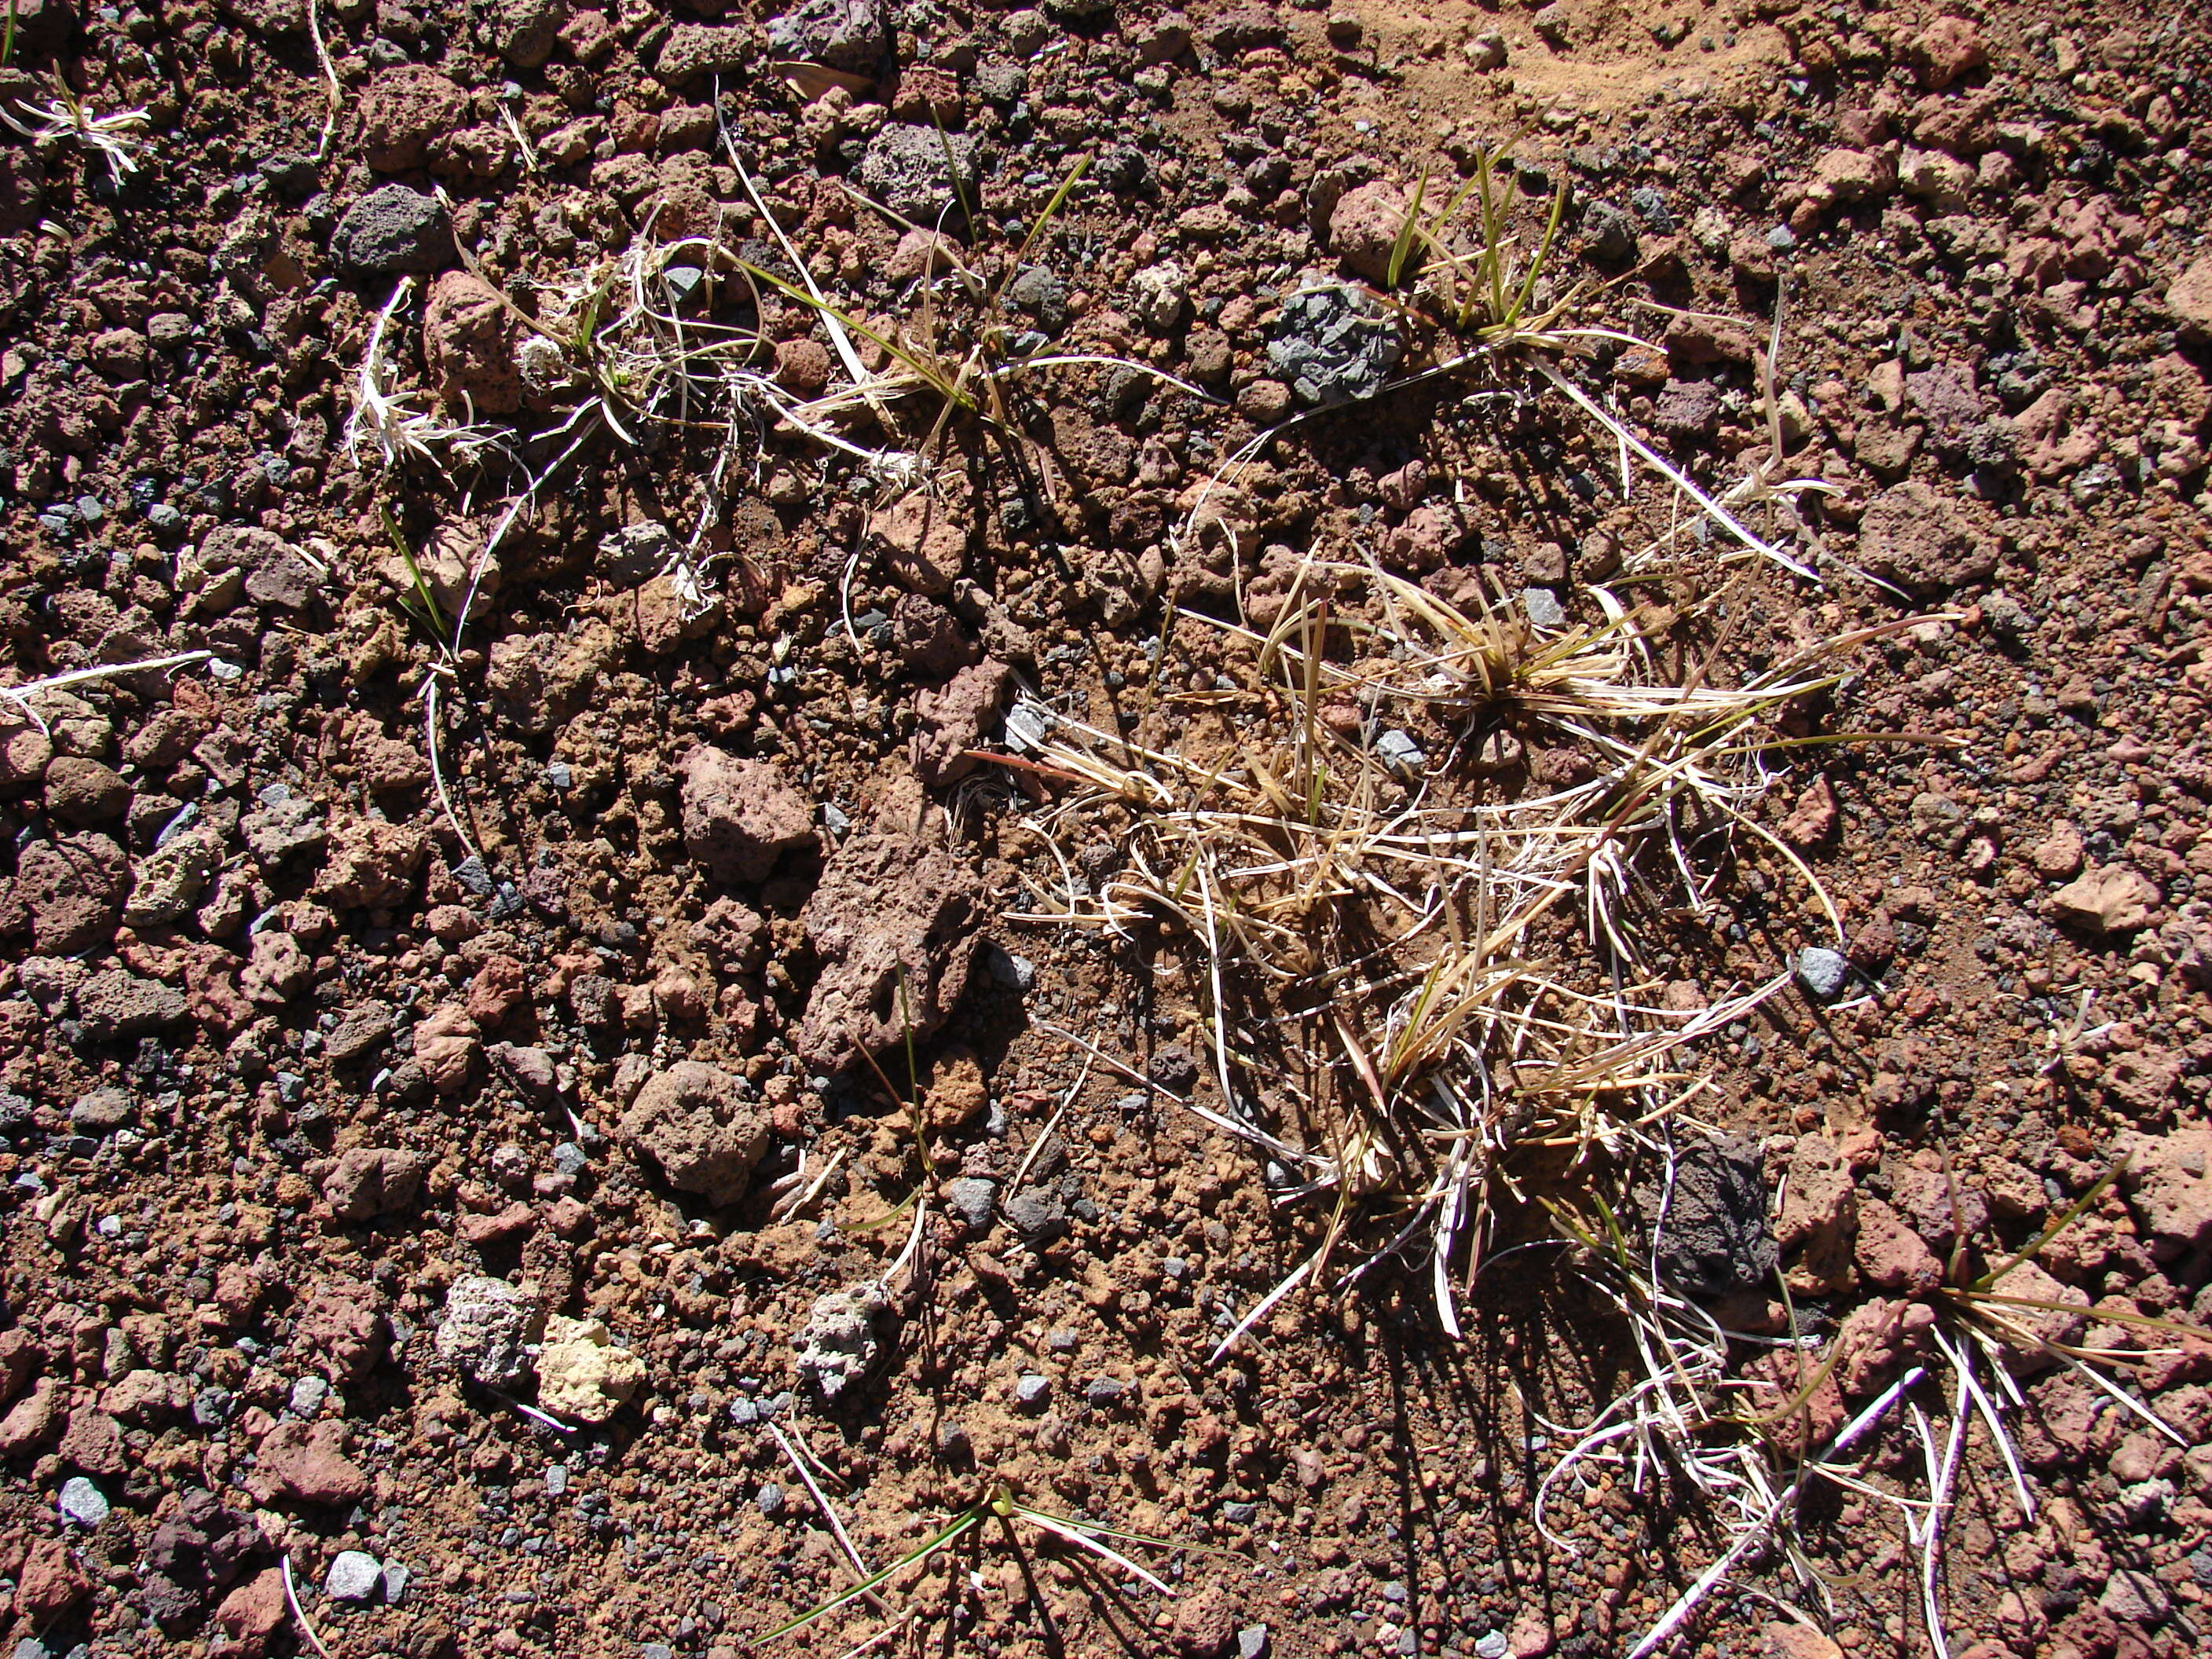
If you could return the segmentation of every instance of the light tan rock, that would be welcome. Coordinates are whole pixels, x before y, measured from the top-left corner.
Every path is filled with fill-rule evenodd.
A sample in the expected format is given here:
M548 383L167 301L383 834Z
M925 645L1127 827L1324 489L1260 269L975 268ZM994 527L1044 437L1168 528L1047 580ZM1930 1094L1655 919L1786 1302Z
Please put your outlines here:
M538 1404L545 1412L593 1425L605 1420L634 1396L646 1377L643 1361L631 1351L613 1346L607 1328L598 1320L575 1320L555 1315L546 1321L545 1339L538 1359Z

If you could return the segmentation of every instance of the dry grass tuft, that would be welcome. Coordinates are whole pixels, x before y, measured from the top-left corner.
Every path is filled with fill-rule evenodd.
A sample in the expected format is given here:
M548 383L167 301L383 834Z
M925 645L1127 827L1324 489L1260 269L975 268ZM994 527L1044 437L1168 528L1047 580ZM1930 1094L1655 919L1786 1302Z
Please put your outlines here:
M1282 1199L1322 1199L1329 1208L1315 1250L1291 1279L1345 1285L1384 1260L1423 1259L1447 1331L1503 1212L1562 1196L1579 1208L1596 1175L1631 1164L1707 1087L1685 1051L1699 1036L1745 1017L1787 981L1732 986L1702 1009L1668 1009L1646 968L1648 924L1703 909L1740 834L1771 842L1833 924L1836 913L1808 869L1750 816L1766 784L1765 721L1833 682L1823 662L1885 629L1844 635L1728 686L1698 665L1669 675L1678 615L1593 590L1602 620L1544 631L1498 600L1450 601L1375 566L1308 560L1266 631L1182 611L1219 660L1218 690L1170 696L1187 734L1174 754L1056 718L1030 763L1074 787L1030 821L1057 854L1061 878L1024 919L1171 940L1190 959L1222 1108L1200 1109L1291 1172ZM1075 875L1074 855L1110 822L1127 862L1095 884Z

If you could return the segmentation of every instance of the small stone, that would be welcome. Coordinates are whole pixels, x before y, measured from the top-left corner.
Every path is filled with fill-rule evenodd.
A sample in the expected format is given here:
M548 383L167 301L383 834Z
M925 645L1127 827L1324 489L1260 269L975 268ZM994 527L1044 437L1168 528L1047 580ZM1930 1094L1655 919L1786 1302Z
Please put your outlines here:
M1005 1217L1026 1245L1039 1245L1060 1236L1067 1227L1067 1208L1057 1189L1033 1185L1011 1195L1004 1205Z
M1418 776L1426 767L1426 756L1417 743L1404 731L1394 728L1386 731L1376 740L1375 755L1391 770L1407 779Z
M884 10L879 0L803 0L790 10L769 20L765 33L770 51L779 57L817 62L831 68L864 75L872 70L886 43Z
M2114 1619L2143 1626L2154 1625L2165 1618L2172 1607L2169 1595L2155 1578L2145 1572L2120 1567L2113 1571L2099 1599L2099 1607Z
M1138 270L1130 280L1131 296L1138 319L1153 332L1164 334L1172 331L1182 322L1188 303L1189 273L1175 261L1164 261Z
M1051 1379L1042 1375L1028 1374L1019 1377L1015 1383L1013 1392L1017 1407L1034 1410L1041 1407L1048 1401L1051 1391Z
M1264 1623L1242 1628L1237 1633L1237 1659L1266 1659L1269 1644L1269 1628Z
M407 1208L419 1193L425 1162L420 1155L406 1150L356 1146L341 1154L324 1182L322 1190L334 1217L344 1222L359 1223Z
M1617 264L1628 263L1636 258L1638 251L1637 222L1629 213L1608 203L1594 203L1584 216L1583 228L1586 253L1601 264Z
M1721 389L1716 382L1708 380L1670 380L1661 391L1651 421L1660 431L1677 440L1690 441L1710 436L1718 424L1723 408Z
M1842 1649L1819 1631L1794 1621L1773 1620L1766 1624L1763 1632L1765 1640L1760 1659L1843 1659Z
M878 1288L871 1284L823 1295L811 1309L807 1325L794 1342L800 1377L825 1405L834 1403L846 1390L859 1383L873 1370L884 1350L878 1329L889 1312L889 1304Z
M1084 1392L1086 1403L1095 1408L1108 1409L1117 1404L1128 1391L1129 1385L1120 1378L1102 1376L1092 1379L1085 1384Z
M445 268L454 258L453 232L445 210L435 197L393 183L362 195L340 218L331 235L331 253L338 264L357 274L374 276L433 272Z
M597 1320L576 1320L554 1315L549 1318L537 1364L539 1407L555 1415L591 1424L605 1422L635 1395L645 1377L644 1361L629 1349L614 1346L605 1324Z
M2065 881L2079 874L2085 859L2084 840L2077 826L2063 820L2055 823L2044 838L2029 848L2029 860L2038 875L2046 879Z
M1767 1222L1768 1198L1762 1152L1756 1141L1700 1139L1686 1146L1676 1158L1671 1186L1663 1189L1656 1179L1637 1188L1638 1206L1655 1219L1664 1213L1655 1250L1660 1273L1674 1285L1697 1295L1716 1295L1763 1286L1772 1275L1778 1253Z
M111 1505L103 1493L88 1480L81 1475L70 1477L61 1487L57 1507L63 1517L75 1524L88 1528L97 1528L105 1522L110 1512Z
M1347 271L1380 286L1388 281L1392 257L1397 252L1408 209L1407 194L1395 186L1377 179L1352 188L1340 199L1330 216L1328 242Z
M824 1072L840 1071L856 1061L861 1050L879 1055L909 1040L919 1044L941 1029L964 994L981 945L978 932L985 915L984 885L968 866L945 848L915 837L862 832L848 837L831 857L804 914L807 935L822 965L793 1045L807 1063ZM904 994L888 995L885 987L900 988Z
M1996 568L2000 550L1995 539L1982 533L1958 501L1948 500L1928 485L1915 479L1892 486L1869 503L1859 521L1859 559L1870 572L1921 594L1930 595L1988 578Z
M978 178L976 143L973 136L913 125L888 124L868 143L858 167L862 191L901 216L922 225L936 224L940 216L957 217L976 198Z
M489 9L489 41L508 64L520 70L541 69L557 48L560 30L569 16L568 0L500 0Z
M531 1361L526 1349L537 1326L540 1309L535 1295L502 1280L477 1274L457 1279L448 1293L434 1344L439 1358L480 1383L497 1388L510 1388L529 1375Z
M734 1203L744 1195L755 1168L767 1145L769 1121L756 1102L748 1098L738 1075L702 1061L681 1060L648 1079L619 1121L618 1132L625 1143L652 1158L669 1183L680 1190L701 1194L715 1206Z
M1332 405L1370 397L1382 389L1403 352L1400 326L1371 296L1346 284L1329 283L1302 289L1284 301L1268 352L1269 368L1307 405Z
M1548 587L1532 586L1522 589L1521 595L1522 608L1530 624L1535 628L1553 630L1564 628L1567 621L1565 611L1556 594Z
M783 852L813 841L813 809L771 763L741 759L716 748L703 746L692 751L681 764L683 825L686 852L720 880L752 883L765 879Z
M521 336L521 327L504 298L477 276L464 271L447 271L437 277L426 301L422 328L424 364L450 406L471 406L481 414L513 414L521 408L525 388L514 354Z
M1832 787L1824 775L1814 779L1777 827L1784 840L1799 848L1811 848L1826 841L1835 832L1839 817L1839 808Z
M952 783L971 773L978 763L972 751L984 746L1015 684L1010 666L992 658L961 671L945 685L917 694L911 759L915 775L927 787L938 787Z
M362 1551L349 1550L338 1553L331 1562L325 1582L325 1593L337 1601L362 1604L374 1600L382 1587L382 1567L376 1559Z
M382 1585L383 1599L387 1605L397 1605L404 1595L411 1576L409 1567L396 1560L388 1560L384 1564L382 1571ZM549 1480L549 1493L551 1489Z
M116 969L92 974L76 991L77 1014L86 1039L95 1043L136 1039L164 1030L185 1022L191 1010L184 994L157 981L140 977Z
M2056 919L2078 927L2100 933L2133 932L2148 925L2159 908L2161 896L2156 885L2130 866L2112 863L2089 871L2051 894L2047 905Z
M1849 960L1842 952L1826 947L1807 947L1799 952L1795 965L1796 975L1807 992L1816 999L1826 1002L1839 995L1849 981L1850 971Z
M947 1205L961 1217L972 1233L981 1235L988 1232L994 1222L997 1183L986 1178L963 1176L948 1182L945 1194Z
M299 1417L307 1418L318 1414L331 1392L329 1382L319 1376L308 1375L297 1378L288 1394L288 1408Z
M757 1492L754 1499L755 1506L763 1516L772 1518L781 1513L785 1506L785 1495L780 1485L773 1481L763 1484Z
M748 28L682 22L669 30L661 45L655 63L654 73L664 84L673 87L710 75L731 75L750 66L757 53L755 39Z
M2178 321L2183 339L2200 343L2212 338L2212 252L2197 256L2169 286L2166 295L2166 304Z
M70 1127L79 1133L97 1137L106 1135L130 1124L135 1112L129 1097L121 1090L105 1086L87 1092L72 1105L70 1114Z

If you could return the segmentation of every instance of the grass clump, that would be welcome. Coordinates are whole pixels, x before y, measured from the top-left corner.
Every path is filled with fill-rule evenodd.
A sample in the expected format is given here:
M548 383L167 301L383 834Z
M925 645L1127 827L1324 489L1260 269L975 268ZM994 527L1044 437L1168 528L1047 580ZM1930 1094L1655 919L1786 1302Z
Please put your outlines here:
M1841 925L1808 869L1754 818L1776 716L1833 683L1827 659L1886 630L1844 635L1725 686L1708 666L1666 673L1680 615L1603 596L1600 621L1547 631L1488 598L1451 601L1373 565L1308 560L1266 631L1186 611L1222 689L1165 699L1188 722L1175 753L1060 719L1029 763L1070 787L1030 824L1052 844L1064 878L1038 896L1025 919L1166 943L1188 954L1220 1109L1208 1116L1296 1174L1280 1198L1324 1200L1328 1220L1296 1280L1347 1284L1384 1260L1418 1259L1448 1332L1502 1215L1530 1211L1539 1193L1577 1192L1661 1148L1661 1129L1705 1090L1686 1053L1696 1039L1747 1015L1784 986L1787 974L1729 988L1700 1010L1662 1007L1645 938L1668 912L1701 912L1738 837L1766 842L1796 869L1816 909ZM1073 855L1111 818L1126 861L1103 881L1076 880Z

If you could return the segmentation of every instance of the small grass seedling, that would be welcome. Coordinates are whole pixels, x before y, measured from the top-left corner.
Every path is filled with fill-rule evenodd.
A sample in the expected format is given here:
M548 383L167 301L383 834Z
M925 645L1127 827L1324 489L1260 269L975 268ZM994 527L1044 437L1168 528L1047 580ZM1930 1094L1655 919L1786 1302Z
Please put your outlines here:
M138 136L150 125L147 110L138 107L103 115L94 112L65 82L56 77L53 95L40 106L17 101L15 113L0 106L0 121L32 143L58 139L70 140L104 161L112 184L119 187L124 179L136 171L145 142Z
M506 438L496 428L471 422L456 426L422 405L423 393L393 390L397 378L387 339L392 323L411 292L412 278L402 276L374 319L351 389L352 405L344 437L349 459L367 450L374 455L388 473L419 461L443 477L447 459L469 459L486 451L505 451Z
M1403 218L1388 262L1386 287L1393 290L1410 282L1414 307L1462 343L1500 356L1529 349L1559 349L1571 337L1553 331L1578 310L1592 292L1590 284L1579 283L1539 304L1539 288L1548 270L1568 198L1564 180L1554 189L1540 237L1525 258L1511 226L1511 199L1498 180L1499 169L1510 161L1510 143L1477 150L1474 173L1431 215L1423 216L1431 177L1425 171ZM1459 218L1471 199L1474 205L1472 245L1460 233Z
M950 1517L928 1539L887 1567L753 1640L755 1649L807 1626L864 1597L879 1606L878 1592L964 1539L978 1544L984 1534L994 1532L1015 1561L1048 1640L1056 1652L1065 1648L1022 1536L1027 1531L1033 1544L1071 1545L1164 1595L1174 1596L1173 1586L1114 1546L1225 1555L1231 1553L1132 1532L1098 1522L1057 1515L1028 1504L1005 1481L994 1481L971 1504ZM894 1629L914 1620L918 1610L911 1607L896 1616Z

